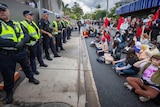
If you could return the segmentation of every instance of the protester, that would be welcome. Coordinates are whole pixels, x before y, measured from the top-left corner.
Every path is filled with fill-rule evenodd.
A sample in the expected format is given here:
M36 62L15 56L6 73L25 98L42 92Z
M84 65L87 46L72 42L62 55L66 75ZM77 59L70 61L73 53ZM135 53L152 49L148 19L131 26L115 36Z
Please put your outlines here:
M113 61L112 63L117 74L118 72L119 75L124 74L128 74L129 75L134 74L134 75L138 73L139 71L140 70L132 65L139 60L137 55L136 54L135 50L132 48L130 48L127 53L126 58L116 61Z
M139 61L134 64L135 67L138 67L142 69L142 74L141 78L131 77L127 77L126 79L127 83L126 81L124 84L128 89L133 91L137 94L140 95L139 98L140 101L145 102L151 100L149 99L154 99L159 94L160 90L160 71L159 67L160 63L160 54L156 54L152 56L150 60L146 58L146 59Z

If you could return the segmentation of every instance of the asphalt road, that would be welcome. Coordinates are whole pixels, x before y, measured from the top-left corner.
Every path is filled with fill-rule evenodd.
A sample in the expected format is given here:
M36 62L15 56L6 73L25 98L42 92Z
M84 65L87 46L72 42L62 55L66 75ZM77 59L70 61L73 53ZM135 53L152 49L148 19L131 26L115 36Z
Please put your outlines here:
M96 50L95 47L90 47L90 42L95 38L86 38L86 43L90 60L93 73L93 74L95 81L97 89L100 102L101 106L102 107L159 107L153 101L149 101L144 103L140 102L137 95L132 92L131 92L125 88L123 84L125 81L126 76L120 76L115 73L112 69L112 65L108 65L101 63L97 62L96 59L99 56L96 54Z

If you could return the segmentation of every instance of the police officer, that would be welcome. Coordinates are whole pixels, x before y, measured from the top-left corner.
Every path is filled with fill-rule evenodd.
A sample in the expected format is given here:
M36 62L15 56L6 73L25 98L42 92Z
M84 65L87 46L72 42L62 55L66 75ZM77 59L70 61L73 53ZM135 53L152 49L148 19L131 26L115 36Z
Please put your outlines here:
M27 51L24 47L25 43L29 41L29 35L26 34L24 29L24 33L19 23L11 20L10 17L10 13L7 5L2 3L0 3L0 71L4 79L4 91L6 92L6 96L3 102L9 104L13 102L13 90L12 90L14 86L14 75L16 67L16 63L19 62L26 76L29 80L29 82L31 82L35 84L39 84L39 82L38 80L34 78L33 73L29 64L29 60L28 58Z
M56 48L53 42L53 39L52 30L49 26L50 22L48 21L48 17L49 13L47 11L43 11L41 20L39 22L39 27L43 37L43 46L45 53L46 59L51 60L53 59L51 58L48 49L49 51L49 47L50 48L54 55L54 57L60 57L57 53Z
M26 19L20 22L21 24L26 30L30 36L30 40L29 43L27 43L28 48L30 52L30 63L32 70L34 73L34 74L38 75L39 73L37 70L36 64L36 60L38 48L39 43L38 42L40 39L40 31L38 27L34 21L33 20L33 13L31 11L27 10L25 10L24 12L23 10L23 15L25 18Z
M66 36L67 38L67 22L65 21L65 17L63 17L62 21L61 19L62 29L63 27L62 31L63 39L63 43L66 43L67 42L66 38L67 40Z
M67 40L72 39L70 38L71 34L71 23L69 18L67 17L66 16L65 20L67 24Z
M56 19L57 20L53 21L53 30L52 34L54 35L56 42L56 50L58 53L59 49L58 49L60 46L60 50L64 50L63 46L62 45L62 30L61 17L62 16L58 15L57 14Z

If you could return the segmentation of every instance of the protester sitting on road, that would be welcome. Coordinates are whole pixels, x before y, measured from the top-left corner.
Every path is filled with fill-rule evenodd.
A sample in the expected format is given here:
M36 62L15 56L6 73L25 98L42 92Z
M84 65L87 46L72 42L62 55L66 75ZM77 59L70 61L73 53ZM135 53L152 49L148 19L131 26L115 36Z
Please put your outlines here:
M110 44L111 40L110 36L110 32L105 30L104 30L103 34L104 36L107 40L108 46Z
M135 42L132 38L132 40L128 41L128 45L122 50L122 53L128 54L127 53L129 49L134 47L135 46Z
M126 81L124 84L128 89L133 91L137 94L140 95L139 98L140 101L145 102L151 99L157 98L155 97L159 94L160 90L160 67L159 69L160 61L160 54L157 54L153 55L150 59L150 60L146 58L146 59L139 61L134 64L135 67L137 67L141 68L142 74L141 78L131 77L127 77L126 79L127 83Z
M148 48L146 50L146 54L150 57L155 54L158 54L160 52L156 45L157 45L156 41L151 41L149 44Z
M116 73L120 74L118 75L124 74L128 74L129 75L134 74L134 75L138 73L139 71L140 70L132 65L139 60L137 55L136 54L135 50L132 48L130 48L126 56L126 58L116 61L114 61L112 62L113 66L114 70L115 68Z
M107 64L109 64L113 61L115 61L120 60L121 56L121 48L119 46L119 42L116 40L114 40L113 47L110 55L110 53L105 53L104 56L106 65Z
M112 39L116 40L120 41L119 42L120 47L123 49L125 45L124 39L120 32L118 30L115 34L114 38Z
M88 38L88 29L85 29L83 32L82 36L86 38Z
M108 53L108 45L106 41L106 38L104 37L103 36L101 40L102 40L101 48L100 49L96 49L98 50L96 51L98 55L104 55L104 53Z
M149 43L149 35L146 33L145 32L142 36L141 40L139 41L144 45L148 45Z

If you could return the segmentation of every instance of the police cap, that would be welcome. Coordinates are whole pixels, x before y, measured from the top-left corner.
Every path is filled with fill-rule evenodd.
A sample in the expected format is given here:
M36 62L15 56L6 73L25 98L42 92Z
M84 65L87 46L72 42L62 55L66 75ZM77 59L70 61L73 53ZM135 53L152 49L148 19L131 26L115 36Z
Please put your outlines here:
M0 9L6 10L7 8L8 10L8 6L6 4L0 3Z
M33 13L32 12L28 10L24 10L23 13L24 17L25 16L28 14L29 15L33 15Z

